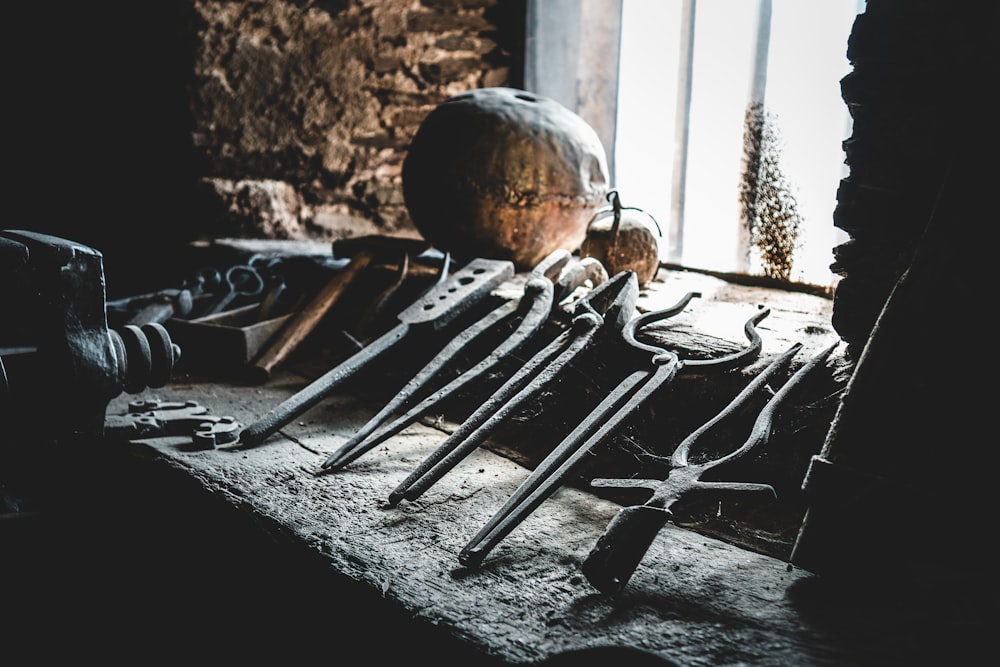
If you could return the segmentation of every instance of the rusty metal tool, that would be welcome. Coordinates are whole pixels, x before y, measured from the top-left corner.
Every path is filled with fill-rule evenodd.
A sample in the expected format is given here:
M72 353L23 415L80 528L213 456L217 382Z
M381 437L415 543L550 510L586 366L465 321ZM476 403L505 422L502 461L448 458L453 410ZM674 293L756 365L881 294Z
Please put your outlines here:
M516 312L520 302L513 300L508 300L455 336L419 371L396 393L388 403L322 464L323 469L335 470L356 458L379 443L369 442L364 439L379 427L386 419L403 406L416 394L431 381L438 372L476 339ZM533 318L530 310L524 318L539 326L551 308L552 294L552 281L546 274L552 271L558 272L571 257L565 250L561 255L552 255L532 272L532 279L528 281L532 286L539 285L541 289L531 291L537 298L538 312ZM540 282L535 282L536 275L546 283L548 289Z
M469 417L389 495L388 502L392 506L404 499L413 501L469 454L516 410L553 380L560 371L581 354L600 332L618 333L633 316L639 290L636 275L631 271L622 271L595 288L577 302L571 326L533 356L498 389Z
M315 286L323 284L330 279L335 272L344 269L351 262L350 258L337 259L332 254L302 253L283 254L279 253L256 253L244 262L258 271L263 279L265 284L257 311L257 320L262 321L298 310L310 297L314 296Z
M665 480L632 479L593 479L591 486L610 488L642 488L652 492L652 496L643 504L622 508L610 522L583 563L581 568L589 582L600 591L606 593L619 591L626 585L659 532L674 516L672 510L677 503L696 495L703 496L744 493L776 495L772 486L760 483L704 480L704 475L725 465L744 458L767 443L772 432L775 413L792 390L825 361L838 345L839 341L817 354L791 376L768 401L756 418L749 436L739 448L716 459L696 464L689 461L690 452L710 430L739 409L758 391L762 389L778 369L790 362L802 345L796 344L776 359L750 383L728 406L682 441L675 449L670 459L670 470Z
M224 280L223 273L213 266L206 266L196 270L182 281L181 288L190 290L193 301L193 313L202 310L208 302L218 294L223 288Z
M152 323L163 323L174 317L187 317L193 309L193 298L190 291L186 289L179 290L164 290L143 306L128 319L126 324L140 326Z
M410 256L416 256L432 249L432 244L426 239L376 234L338 239L332 242L331 247L333 258L350 258L360 251L375 252L383 255L387 252L402 251Z
M221 288L218 294L198 316L202 317L223 312L237 304L239 300L260 295L264 288L264 281L257 269L245 264L238 264L228 267L224 273Z
M133 295L106 301L106 311L109 321L117 325L125 324L141 326L150 323L162 323L173 317L186 318L203 309L206 303L216 298L224 283L223 276L215 267L204 267L183 280L180 286L160 289L156 291Z
M181 402L137 399L129 402L126 413L106 415L105 437L121 440L138 440L158 437L179 436L190 437L193 445L200 449L212 449L219 445L236 442L242 425L230 416L217 416L209 414L208 409L194 401Z
M258 271L264 283L256 313L256 321L265 321L272 318L277 311L278 305L288 293L289 287L288 281L279 269L283 260L279 257L270 257L260 254L255 254L246 260L246 264Z
M459 555L460 562L468 567L478 565L492 549L558 488L568 477L574 467L614 433L624 421L652 396L659 388L671 382L678 373L690 369L696 371L723 371L747 364L759 356L762 342L755 326L770 313L766 309L758 311L743 326L749 344L737 352L714 359L683 360L674 352L664 347L640 342L636 335L644 326L678 315L698 293L689 292L673 306L636 317L625 325L621 334L628 345L651 354L648 365L630 374L602 400L600 404L553 449L498 511L463 548Z
M576 289L588 281L595 287L608 279L601 263L591 257L573 263L569 251L559 250L552 253L529 273L521 298L508 300L458 334L393 397L384 407L323 463L322 468L331 471L338 470L416 421L438 403L483 375L518 349L540 330L556 306ZM442 369L473 342L511 318L520 316L520 321L516 329L476 364L444 386L434 391L401 415L397 414L423 390Z
M289 398L242 431L240 437L242 444L252 446L260 443L327 396L345 381L359 373L366 366L405 339L414 327L431 327L435 330L441 330L487 296L495 289L514 275L514 267L511 261L476 258L431 288L398 315L398 324Z
M259 384L268 380L272 373L302 342L314 329L336 303L347 288L372 262L374 257L373 253L368 251L359 251L346 266L333 274L323 285L317 294L282 327L274 338L251 364L248 370L248 381Z
M358 277L381 261L383 257L392 253L401 253L396 282L381 292L373 301L362 318L358 328L368 326L403 284L409 273L411 253L421 249L421 258L432 254L426 247L426 242L419 244L413 240L378 236L369 236L351 239L348 256L337 258L332 255L322 261L304 256L294 257L251 258L248 265L259 265L262 272L277 289L286 282L301 284L305 274L311 274L311 281L321 283L319 291L314 294L300 296L300 302L306 301L304 306L296 306L295 314L281 328L247 368L246 379L249 383L259 384L268 380L273 372L315 329ZM447 277L451 259L446 253L434 253L433 260L438 266L438 281ZM273 312L273 300L283 298L268 289L261 301L259 316ZM333 242L334 254L343 253L343 241ZM320 270L324 275L315 275Z
M107 301L106 308L109 318L127 324L141 325L149 323L162 323L173 317L186 317L192 312L194 305L194 296L191 290L186 288L166 288L154 292Z
M422 248L408 239L399 239L399 246L395 248L390 247L376 237L372 239L372 249L385 254L392 250L399 254L400 260L395 262L394 281L379 291L365 308L363 314L358 318L352 333L343 332L358 340L369 340L383 325L385 319L397 312L393 309L405 295L408 286L426 279L428 267L441 267L443 262L452 262L451 255L430 247ZM349 249L352 256L362 249L356 244ZM335 252L346 252L341 244L334 243ZM441 271L437 269L437 276L441 277Z
M401 251L400 259L396 266L395 277L394 281L375 296L365 309L364 313L359 317L355 330L356 337L362 340L369 338L380 315L384 312L394 295L398 293L405 284L410 271L411 261L409 251ZM450 255L446 255L447 261L450 261Z

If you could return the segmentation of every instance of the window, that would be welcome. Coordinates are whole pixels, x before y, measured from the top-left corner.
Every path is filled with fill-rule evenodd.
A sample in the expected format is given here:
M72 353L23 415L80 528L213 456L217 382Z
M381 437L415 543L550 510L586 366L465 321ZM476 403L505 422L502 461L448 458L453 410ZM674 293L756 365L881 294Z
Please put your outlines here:
M613 182L626 205L644 209L657 220L664 234L662 260L696 269L763 274L824 286L834 285L832 249L847 238L832 225L837 186L846 173L842 143L851 133L851 120L840 94L839 80L848 73L847 42L855 16L863 10L863 0L831 0L819 3L796 0L587 0L577 3L530 3L526 85L537 93L552 96L578 112L598 129L609 153ZM756 141L761 186L744 192L747 137ZM577 47L562 34L551 40L553 25L565 31L579 25ZM612 95L617 104L596 111L593 100ZM595 22L605 34L618 30L618 39L594 39ZM553 20L556 12L575 12L574 20ZM757 101L757 114L747 123L749 106ZM608 63L617 63L616 78L607 74ZM576 91L566 91L566 79L577 81ZM749 221L752 211L771 211ZM769 256L757 249L770 244ZM561 80L561 90L548 82Z
M748 132L760 132L761 167L768 169L769 183L760 178L756 197L780 198L792 226L794 249L785 278L822 285L832 284L832 248L839 243L832 220L838 182L845 175L841 142L850 134L850 118L840 97L839 80L850 70L846 55L847 39L858 8L858 0L804 3L793 0L677 0L623 0L617 128L615 149L615 182L626 202L645 209L660 221L670 242L664 244L664 260L709 270L767 273L761 251L751 242L739 244L743 219L739 190L746 163L744 147ZM762 113L747 122L748 106L762 101Z

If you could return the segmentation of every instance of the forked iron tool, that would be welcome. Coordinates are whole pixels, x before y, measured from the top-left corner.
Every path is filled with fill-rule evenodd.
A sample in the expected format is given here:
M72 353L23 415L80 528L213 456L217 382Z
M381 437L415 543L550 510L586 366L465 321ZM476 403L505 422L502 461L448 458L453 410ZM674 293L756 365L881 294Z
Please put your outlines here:
M532 357L498 389L470 416L389 495L388 502L392 506L404 499L412 502L469 454L512 414L553 380L559 372L580 355L600 332L617 334L634 315L639 289L635 273L627 270L617 274L582 297L576 304L571 325Z
M495 289L514 276L514 267L511 261L476 258L426 292L397 316L398 324L290 397L241 432L240 440L243 445L253 446L263 441L322 400L347 380L353 377L381 355L398 345L416 327L431 327L435 330L442 329L486 297Z
M748 438L738 449L716 459L696 464L689 462L690 452L712 428L743 406L774 374L778 369L788 363L801 347L798 343L776 359L763 371L718 414L682 441L675 449L670 460L670 470L666 480L626 479L593 479L591 486L610 488L642 488L653 492L646 504L624 507L610 522L581 566L585 576L594 587L605 593L619 591L626 585L661 529L673 518L672 508L679 502L696 495L709 496L737 493L763 493L775 497L775 490L769 484L702 480L705 474L727 464L744 458L767 442L771 435L775 413L792 390L828 358L838 345L839 341L820 352L795 372L768 401L756 418Z
M635 336L643 327L679 314L698 293L690 292L673 306L636 317L625 325L622 335L628 345L650 353L648 365L630 374L577 426L549 454L531 473L501 508L468 543L459 554L460 563L470 567L478 565L494 547L562 485L576 465L618 430L624 421L637 410L661 387L671 382L680 371L723 371L747 364L759 356L762 342L755 326L770 313L766 309L758 311L743 326L749 345L738 351L715 359L681 360L677 353L666 348L641 342Z
M577 288L589 281L595 287L608 279L602 263L592 257L571 263L571 254L562 249L551 254L531 271L523 289L523 297L504 303L458 334L375 415L323 463L323 470L334 471L340 469L418 420L435 406L473 381L484 376L489 370L518 350L540 330L557 306ZM473 342L511 318L520 316L520 321L516 329L476 364L445 385L427 395L415 405L399 415L446 365Z

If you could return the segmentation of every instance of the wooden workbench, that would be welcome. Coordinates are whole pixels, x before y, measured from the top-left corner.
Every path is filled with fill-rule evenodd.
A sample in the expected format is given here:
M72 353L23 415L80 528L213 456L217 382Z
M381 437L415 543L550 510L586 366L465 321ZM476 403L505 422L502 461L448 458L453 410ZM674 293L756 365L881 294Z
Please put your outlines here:
M238 443L197 450L186 436L107 444L102 479L114 476L128 497L102 492L133 508L125 515L152 552L164 544L148 535L162 531L162 540L203 539L204 560L196 545L156 559L153 568L183 572L158 594L191 602L172 616L154 615L154 631L132 619L128 629L148 641L213 641L217 655L259 657L265 654L333 656L345 651L373 660L401 655L415 662L464 660L464 664L589 664L582 656L634 664L710 666L949 664L969 650L982 622L966 599L942 601L938 592L882 582L824 580L769 554L759 553L690 529L666 525L622 593L598 593L581 573L580 564L620 505L575 485L561 488L503 541L477 569L462 568L456 557L464 544L529 474L524 462L497 452L504 447L480 447L418 500L387 508L386 496L455 426L446 419L415 424L338 473L317 475L321 461L378 410L381 396L339 390L257 447L247 448ZM705 303L729 309L735 290L766 300L775 311L765 331L763 359L782 351L792 339L804 342L807 354L831 342L828 299L737 287L711 277L672 274L654 295L644 294L639 305L646 310L695 286ZM114 399L107 412L118 413L134 398L195 402L249 425L327 368L320 362L281 369L263 386L250 386L221 378L179 378L165 387ZM229 536L236 524L262 539Z

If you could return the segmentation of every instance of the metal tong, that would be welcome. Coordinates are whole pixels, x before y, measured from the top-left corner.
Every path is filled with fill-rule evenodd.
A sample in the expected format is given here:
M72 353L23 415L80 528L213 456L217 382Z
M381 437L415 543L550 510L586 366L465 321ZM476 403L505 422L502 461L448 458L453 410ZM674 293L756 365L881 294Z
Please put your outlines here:
M533 356L470 416L389 495L388 502L392 506L404 499L412 502L469 454L515 411L552 381L559 372L581 354L600 331L618 332L633 315L639 290L635 272L626 270L617 274L591 291L577 302L570 327Z
M748 346L734 353L715 359L681 360L676 353L666 348L641 342L635 336L644 326L678 315L699 292L689 292L673 306L633 318L623 327L622 336L628 345L650 353L648 365L630 374L541 462L501 508L468 543L459 554L459 561L466 566L477 566L491 550L546 499L553 494L568 477L572 469L617 430L621 424L661 387L671 382L682 369L723 371L747 364L759 356L762 342L755 326L770 313L766 308L754 314L744 325L744 333L749 342Z
M571 263L572 255L564 249L554 252L532 269L524 286L522 298L507 301L459 333L426 365L376 414L322 464L323 470L332 471L340 469L415 422L438 404L487 372L519 349L541 329L556 307L576 289L588 281L595 287L607 280L608 276L602 264L592 257ZM418 394L428 386L436 375L459 354L485 333L496 330L502 323L519 316L520 321L515 330L481 360L444 386L432 392L400 415L407 404L412 404Z
M802 346L796 343L754 378L727 407L681 442L671 456L668 477L664 481L641 479L593 479L591 486L610 488L642 488L652 492L652 496L642 505L624 507L610 522L581 566L585 576L594 587L605 593L619 591L626 585L662 527L673 518L672 508L680 501L695 495L718 495L732 493L763 493L776 497L775 489L767 484L702 480L704 475L724 465L746 457L754 450L766 444L771 434L775 412L793 389L811 372L828 358L840 341L820 352L798 370L768 401L757 417L746 441L735 451L704 463L694 464L689 461L690 452L712 428L744 405L781 367L786 366Z
M374 360L403 341L414 327L431 327L435 330L442 329L487 296L496 288L514 275L514 267L511 261L476 258L431 288L397 316L399 323L391 329L283 402L241 432L240 440L243 445L253 446L262 442L327 396L343 383L356 375Z

